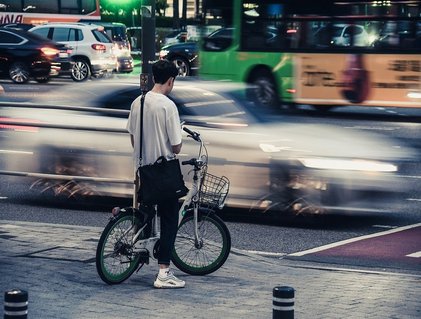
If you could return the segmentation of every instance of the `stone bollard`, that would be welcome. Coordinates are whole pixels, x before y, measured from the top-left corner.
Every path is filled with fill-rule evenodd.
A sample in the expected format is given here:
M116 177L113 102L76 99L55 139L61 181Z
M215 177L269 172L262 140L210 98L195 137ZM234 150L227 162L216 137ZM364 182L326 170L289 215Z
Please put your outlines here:
M17 289L13 289L5 292L4 315L4 319L26 319L28 312L28 293L25 291Z
M291 287L283 286L273 288L273 319L294 319L294 289Z

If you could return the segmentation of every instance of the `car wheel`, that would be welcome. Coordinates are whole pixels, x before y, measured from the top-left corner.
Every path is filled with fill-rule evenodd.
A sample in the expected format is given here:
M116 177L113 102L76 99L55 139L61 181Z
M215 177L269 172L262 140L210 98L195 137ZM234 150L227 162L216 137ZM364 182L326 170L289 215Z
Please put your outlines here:
M49 82L50 78L48 77L45 77L41 78L36 78L36 81L39 83L45 83Z
M11 66L9 70L9 75L12 81L16 83L21 84L25 83L29 81L30 74L29 69L27 65L21 62L16 62L11 65Z
M190 66L189 62L185 59L180 57L177 57L170 60L176 65L176 66L179 72L178 75L183 77L188 76L191 74Z
M71 71L71 77L74 81L79 82L87 80L90 75L90 68L89 64L86 60L80 59L76 59Z

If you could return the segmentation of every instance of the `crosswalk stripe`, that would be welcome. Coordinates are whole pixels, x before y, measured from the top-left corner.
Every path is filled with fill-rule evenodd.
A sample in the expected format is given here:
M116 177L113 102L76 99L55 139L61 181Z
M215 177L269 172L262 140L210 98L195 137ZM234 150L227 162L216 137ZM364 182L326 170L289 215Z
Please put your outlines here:
M410 257L419 258L421 257L421 251L420 251L406 255L406 257Z

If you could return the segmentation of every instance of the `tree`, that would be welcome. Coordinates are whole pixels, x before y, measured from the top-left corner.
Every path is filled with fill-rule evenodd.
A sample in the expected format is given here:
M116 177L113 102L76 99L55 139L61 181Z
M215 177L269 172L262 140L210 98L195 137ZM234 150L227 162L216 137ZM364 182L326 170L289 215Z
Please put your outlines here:
M170 6L167 4L167 0L156 0L156 12L158 15L159 16L165 16L165 13L166 9ZM164 12L161 12L162 11Z
M174 29L179 29L180 27L180 23L179 6L179 0L174 0L173 3L173 17L174 21L173 26Z

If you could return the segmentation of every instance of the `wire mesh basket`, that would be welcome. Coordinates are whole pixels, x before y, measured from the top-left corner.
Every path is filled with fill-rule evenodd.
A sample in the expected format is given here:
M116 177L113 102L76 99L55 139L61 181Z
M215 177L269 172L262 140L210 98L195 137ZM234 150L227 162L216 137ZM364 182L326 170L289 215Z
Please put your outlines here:
M220 177L210 174L206 172L203 177L199 197L199 201L201 206L212 208L217 207L221 210L225 204L225 200L228 194L229 188L229 182L228 178L224 176Z

